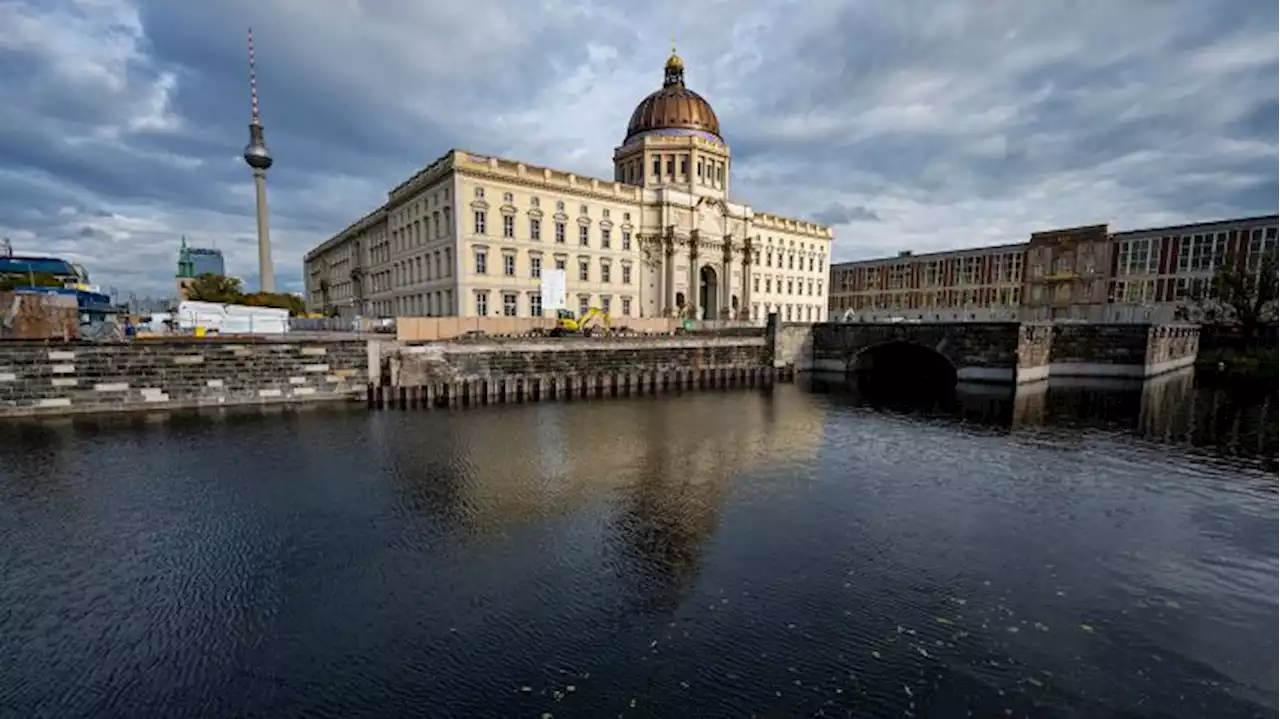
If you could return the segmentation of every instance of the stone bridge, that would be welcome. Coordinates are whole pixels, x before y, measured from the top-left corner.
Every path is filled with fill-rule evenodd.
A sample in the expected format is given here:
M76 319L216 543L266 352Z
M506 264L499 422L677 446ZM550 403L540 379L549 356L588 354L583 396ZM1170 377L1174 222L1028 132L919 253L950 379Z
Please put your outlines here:
M981 322L960 323L830 323L811 325L774 325L769 327L774 364L804 371L831 373L873 372L894 377L896 382L929 378L962 381L1017 383L1040 381L1052 376L1146 378L1193 365L1198 352L1199 328L1195 325Z

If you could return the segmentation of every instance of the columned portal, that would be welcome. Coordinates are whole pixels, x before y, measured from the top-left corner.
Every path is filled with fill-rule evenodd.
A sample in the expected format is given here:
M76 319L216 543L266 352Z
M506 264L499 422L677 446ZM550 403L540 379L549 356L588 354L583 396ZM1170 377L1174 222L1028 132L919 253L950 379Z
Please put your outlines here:
M717 319L719 310L718 284L717 271L709 265L702 268L699 275L699 310L702 315L700 319Z

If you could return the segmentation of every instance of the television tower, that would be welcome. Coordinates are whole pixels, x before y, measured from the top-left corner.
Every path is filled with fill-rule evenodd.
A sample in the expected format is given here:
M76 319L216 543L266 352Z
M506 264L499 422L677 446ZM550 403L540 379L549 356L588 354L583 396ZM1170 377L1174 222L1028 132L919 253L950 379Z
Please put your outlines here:
M250 139L243 152L246 163L252 168L256 199L256 214L260 292L275 292L275 281L269 234L266 186L266 172L274 163L266 146L260 117L256 81L256 66L253 43L252 28L248 29L248 43L249 75L251 94L251 121L249 125Z

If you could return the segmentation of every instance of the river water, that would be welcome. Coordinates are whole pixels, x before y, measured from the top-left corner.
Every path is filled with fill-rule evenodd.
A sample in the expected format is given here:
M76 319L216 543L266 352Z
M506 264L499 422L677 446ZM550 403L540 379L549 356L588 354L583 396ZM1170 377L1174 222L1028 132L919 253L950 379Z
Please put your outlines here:
M0 715L7 717L1195 717L1275 716L1277 692L1277 425L1275 397L1197 389L1177 377L1136 390L1063 387L1017 395L969 390L936 407L885 405L840 385L441 412L374 412L343 408L83 420L0 427Z

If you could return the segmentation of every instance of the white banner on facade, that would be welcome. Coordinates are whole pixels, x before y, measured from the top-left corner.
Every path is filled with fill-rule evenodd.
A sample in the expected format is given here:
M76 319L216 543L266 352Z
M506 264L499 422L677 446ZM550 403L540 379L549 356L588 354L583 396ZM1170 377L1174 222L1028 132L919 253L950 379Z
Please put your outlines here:
M543 269L541 273L541 299L544 312L558 310L566 308L566 275L565 270L557 269Z

